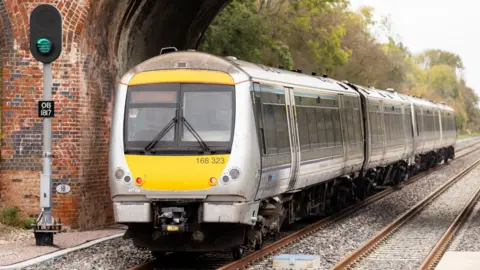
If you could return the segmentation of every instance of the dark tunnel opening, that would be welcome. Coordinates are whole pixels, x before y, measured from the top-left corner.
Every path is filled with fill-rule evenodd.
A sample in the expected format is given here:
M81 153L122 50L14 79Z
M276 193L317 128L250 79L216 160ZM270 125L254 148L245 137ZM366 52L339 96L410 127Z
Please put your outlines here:
M129 69L145 60L158 55L162 48L172 46L181 50L196 49L203 34L218 13L228 4L231 0L177 0L173 1L165 0L106 0L94 8L92 13L96 18L97 23L91 29L92 37L95 41L96 52L100 58L106 57L115 59L115 63L110 63L109 67L116 66L117 76L121 76Z

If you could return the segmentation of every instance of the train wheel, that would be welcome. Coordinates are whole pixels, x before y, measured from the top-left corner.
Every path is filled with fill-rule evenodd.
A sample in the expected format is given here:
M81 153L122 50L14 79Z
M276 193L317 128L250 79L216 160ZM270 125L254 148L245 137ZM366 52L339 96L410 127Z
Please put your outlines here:
M255 234L256 234L256 239L254 249L257 250L261 250L263 248L263 244L264 244L263 238L261 230L257 230Z
M236 260L241 259L244 255L244 250L243 248L238 246L239 247L236 247L232 248L232 255L234 260Z

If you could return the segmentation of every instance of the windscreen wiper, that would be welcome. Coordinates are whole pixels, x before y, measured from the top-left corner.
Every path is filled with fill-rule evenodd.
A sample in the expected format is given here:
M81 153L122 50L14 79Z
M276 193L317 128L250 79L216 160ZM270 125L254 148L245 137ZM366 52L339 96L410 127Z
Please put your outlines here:
M173 126L175 126L177 119L178 118L174 117L156 136L148 145L144 147L145 152L149 152L152 148L154 148L157 143L162 139Z
M182 116L181 120L183 121L188 129L194 136L199 143L206 152L212 152L209 148L201 138L198 133L197 133L186 119Z

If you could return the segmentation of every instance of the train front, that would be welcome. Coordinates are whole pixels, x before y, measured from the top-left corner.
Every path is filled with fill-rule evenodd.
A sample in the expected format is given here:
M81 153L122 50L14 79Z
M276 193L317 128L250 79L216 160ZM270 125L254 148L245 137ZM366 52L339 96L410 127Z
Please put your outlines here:
M123 77L117 88L110 142L110 184L116 222L129 225L125 237L132 238L135 245L159 252L174 251L199 251L222 250L243 245L246 228L255 224L258 204L253 201L260 163L256 137L248 88L248 78L233 65L224 59L198 52L174 52L150 59L134 68Z

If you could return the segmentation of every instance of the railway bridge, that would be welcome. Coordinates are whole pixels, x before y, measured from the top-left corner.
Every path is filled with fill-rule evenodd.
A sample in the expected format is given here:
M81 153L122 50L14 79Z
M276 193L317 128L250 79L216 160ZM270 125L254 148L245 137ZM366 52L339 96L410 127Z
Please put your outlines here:
M56 5L63 15L64 38L62 55L53 65L53 99L56 104L55 117L52 121L53 131L53 154L52 175L54 188L59 184L70 184L71 192L59 195L53 190L53 215L61 218L62 223L74 229L87 229L114 223L108 187L108 150L109 132L115 81L117 77L134 65L159 53L162 47L174 46L180 49L195 49L208 25L229 0L47 0L41 2ZM35 0L0 0L0 42L2 75L1 90L1 124L2 137L0 151L0 206L19 206L23 214L35 217L39 214L39 182L42 165L42 121L37 115L37 102L43 98L42 65L33 59L29 50L29 14L39 3Z

